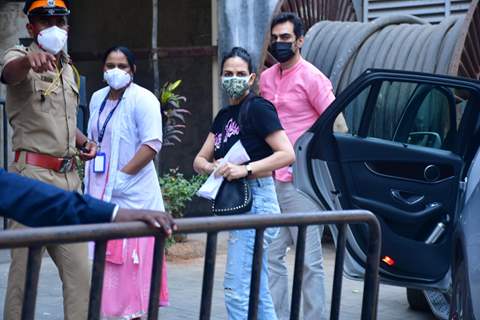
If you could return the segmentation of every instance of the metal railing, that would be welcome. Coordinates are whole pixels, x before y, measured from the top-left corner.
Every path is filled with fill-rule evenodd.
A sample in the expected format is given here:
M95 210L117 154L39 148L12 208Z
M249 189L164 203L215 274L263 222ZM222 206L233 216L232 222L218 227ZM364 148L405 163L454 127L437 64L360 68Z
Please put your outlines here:
M0 97L0 106L2 109L2 130L3 152L3 168L6 172L8 169L8 151L9 153L8 146L8 122L6 110L6 102L4 98ZM3 218L3 230L7 230L7 219Z
M200 312L200 319L210 319L211 311L218 232L239 229L256 229L251 279L248 319L253 320L257 319L258 300L263 250L263 236L266 228L277 226L299 226L295 259L293 289L291 301L291 319L299 319L305 248L306 227L310 225L335 224L339 227L333 283L330 320L339 318L347 224L368 223L369 234L361 316L363 320L376 320L379 282L378 274L380 257L381 233L379 222L371 212L361 210L312 213L255 216L245 215L226 217L191 218L177 220L178 233L207 233ZM95 247L89 307L88 319L99 319L105 262L105 256L107 241L113 239L151 236L155 237L154 255L148 313L148 320L157 319L159 311L158 304L161 285L162 264L164 257L165 236L162 232L138 222L90 225L16 230L10 230L0 233L0 249L28 247L28 258L22 316L23 320L34 319L36 298L41 260L41 245L95 241Z
M6 110L6 104L5 99L0 97L0 105L2 108L2 127L3 155L3 167L6 171L8 168L8 122Z

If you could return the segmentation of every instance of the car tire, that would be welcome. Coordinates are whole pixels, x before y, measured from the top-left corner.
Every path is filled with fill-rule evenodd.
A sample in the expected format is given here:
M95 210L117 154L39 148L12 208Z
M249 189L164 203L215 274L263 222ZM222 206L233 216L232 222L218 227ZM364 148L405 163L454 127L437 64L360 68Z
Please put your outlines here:
M422 290L407 288L406 287L407 302L408 300L409 307L413 310L419 311L430 312L430 307L428 303Z
M467 273L464 260L462 260L457 263L452 283L452 295L450 309L450 319L457 320L472 319L472 310L471 301L468 290L467 285Z

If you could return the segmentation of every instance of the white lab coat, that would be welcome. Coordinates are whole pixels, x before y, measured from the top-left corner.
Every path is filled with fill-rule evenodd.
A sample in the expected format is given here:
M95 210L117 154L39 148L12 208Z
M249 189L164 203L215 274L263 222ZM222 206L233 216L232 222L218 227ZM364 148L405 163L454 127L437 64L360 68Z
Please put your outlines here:
M153 161L148 164L135 175L129 175L120 171L133 157L142 144L149 141L158 139L162 142L162 121L159 101L150 91L132 82L126 90L118 107L110 120L112 126L111 147L111 156L107 159L109 168L108 177L103 200L117 204L123 208L159 210L164 211L164 205L157 175ZM110 89L106 87L95 92L90 100L90 119L88 125L89 138L91 139L91 127L97 124L91 119L97 119L100 107ZM85 171L89 172L92 161L87 161ZM89 185L89 175L85 174L85 186Z

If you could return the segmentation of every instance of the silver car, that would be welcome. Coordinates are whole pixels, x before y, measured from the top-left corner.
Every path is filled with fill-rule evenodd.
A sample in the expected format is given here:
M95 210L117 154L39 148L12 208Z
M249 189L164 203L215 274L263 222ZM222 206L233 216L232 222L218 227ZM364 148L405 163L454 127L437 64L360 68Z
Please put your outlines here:
M376 215L382 225L382 252L380 266L380 276L383 283L406 287L410 304L415 307L426 301L439 318L466 319L480 319L480 156L477 151L480 143L480 81L405 71L369 70L342 92L318 120L295 144L297 160L294 166L295 183L298 189L317 203L320 209L368 209ZM346 277L362 279L366 260L367 226L353 225L348 228L345 268ZM348 123L348 132L334 132L334 121L342 112ZM332 226L334 236L337 230Z

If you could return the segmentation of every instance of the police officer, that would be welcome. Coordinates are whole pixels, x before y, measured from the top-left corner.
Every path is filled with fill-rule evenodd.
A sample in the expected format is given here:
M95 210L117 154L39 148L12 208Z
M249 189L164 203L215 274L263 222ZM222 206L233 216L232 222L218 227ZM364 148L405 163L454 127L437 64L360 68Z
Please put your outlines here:
M96 156L96 145L76 129L76 115L79 97L73 69L68 56L64 51L68 35L67 17L70 13L67 0L26 0L24 10L28 18L27 29L34 42L28 47L17 46L6 51L0 63L0 80L7 85L6 106L10 123L13 129L13 148L15 152L15 160L10 169L18 174L45 182L66 190L80 191L81 183L75 168L73 156L78 152L81 158L88 160ZM48 246L47 249L58 269L63 285L64 308L65 320L86 319L87 315L90 279L86 244ZM27 255L26 249L14 249L11 254L12 258L9 275L4 314L4 320L19 320L23 296ZM13 229L26 227L14 221L10 221L9 227Z

